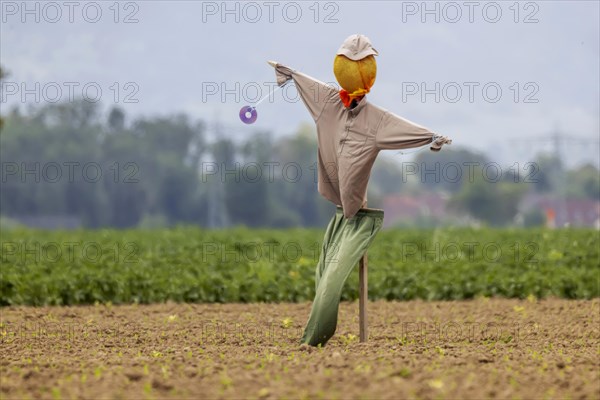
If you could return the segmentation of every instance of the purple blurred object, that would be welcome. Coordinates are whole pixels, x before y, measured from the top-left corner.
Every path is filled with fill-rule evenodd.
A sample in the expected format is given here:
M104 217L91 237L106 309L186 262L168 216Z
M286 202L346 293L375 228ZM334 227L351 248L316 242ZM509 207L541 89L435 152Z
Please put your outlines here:
M245 106L240 109L239 116L242 122L246 124L252 124L256 121L257 117L257 112L255 107L249 106Z

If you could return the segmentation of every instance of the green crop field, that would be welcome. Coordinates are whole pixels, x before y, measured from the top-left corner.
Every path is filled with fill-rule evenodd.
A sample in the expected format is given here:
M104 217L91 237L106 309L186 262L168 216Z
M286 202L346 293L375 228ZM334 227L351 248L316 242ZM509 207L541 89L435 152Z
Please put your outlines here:
M314 293L314 269L321 253L322 229L256 230L241 228L214 230L182 227L168 230L87 230L56 232L29 230L12 230L2 234L0 305L59 305L111 303L195 302L299 302L312 300ZM599 231L582 229L551 230L535 229L445 229L430 230L384 230L378 235L369 251L369 299L405 300L414 299L443 300L466 299L480 296L522 298L530 296L586 299L599 297L600 255ZM352 300L358 298L358 273L353 273L347 283L342 300Z

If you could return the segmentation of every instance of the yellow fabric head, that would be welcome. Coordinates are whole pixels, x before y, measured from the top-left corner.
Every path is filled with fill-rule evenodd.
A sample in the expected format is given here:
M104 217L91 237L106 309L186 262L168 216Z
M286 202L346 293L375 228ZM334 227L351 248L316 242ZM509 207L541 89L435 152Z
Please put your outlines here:
M337 55L334 61L334 73L338 82L343 89L346 90L351 97L357 97L369 92L375 81L377 69L376 61L372 54L360 60L356 61L350 59L342 55Z

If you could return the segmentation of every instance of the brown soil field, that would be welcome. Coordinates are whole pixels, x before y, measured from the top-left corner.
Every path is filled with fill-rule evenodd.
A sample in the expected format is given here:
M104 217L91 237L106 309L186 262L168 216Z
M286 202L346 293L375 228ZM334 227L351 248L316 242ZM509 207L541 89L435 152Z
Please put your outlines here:
M479 299L470 301L450 302L373 302L369 304L369 342L358 342L358 303L341 303L336 336L323 348L300 346L298 341L311 304L178 304L31 308L27 307L2 308L0 331L0 399L104 399L219 398L393 399L496 398L524 399L535 398L600 399L600 301L536 300Z

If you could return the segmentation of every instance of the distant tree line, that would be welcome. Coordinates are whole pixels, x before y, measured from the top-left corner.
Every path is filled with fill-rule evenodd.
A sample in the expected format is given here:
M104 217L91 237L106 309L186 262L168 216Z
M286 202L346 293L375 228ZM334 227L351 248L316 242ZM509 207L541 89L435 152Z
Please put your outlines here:
M23 113L15 109L5 117L5 125L0 136L0 155L2 162L2 189L0 195L0 212L7 217L57 215L77 216L86 227L154 225L171 225L181 223L218 226L242 224L250 226L322 225L322 213L327 213L327 204L317 196L316 183L307 173L309 165L316 160L316 142L309 132L300 132L297 136L274 141L268 133L254 133L242 144L224 136L207 143L205 126L182 115L163 117L140 118L126 125L126 116L122 110L114 108L103 118L98 104L83 101L46 105ZM274 171L270 180L263 165L282 165L291 161L303 167L301 178L286 180ZM258 178L255 166L261 167Z
M542 153L530 162L518 163L507 166L498 164L484 155L462 149L444 151L437 153L420 153L414 160L420 171L427 171L421 175L419 190L441 190L450 194L448 205L449 210L461 214L465 214L494 226L510 225L517 214L520 202L527 193L548 194L565 198L600 200L600 172L594 165L586 164L570 170L566 169L559 158L554 155ZM537 223L542 223L544 218L543 210L532 210Z
M82 100L29 108L26 112L16 109L3 116L3 126L0 136L1 184L0 215L11 218L54 215L75 216L86 227L154 227L187 224L215 227L242 225L257 227L323 226L330 218L333 206L318 194L316 174L317 149L316 134L312 125L301 125L295 135L275 138L268 132L251 132L241 142L222 134L208 135L205 123L193 121L185 115L141 117L131 121L120 108L112 108L105 116L99 104ZM508 169L495 181L481 179L481 166L475 180L470 182L464 168L458 180L449 165L468 163L483 165L490 161L483 155L459 148L446 147L440 152L421 151L413 162L399 163L389 157L379 156L372 172L369 189L369 207L381 207L384 196L395 193L419 194L429 191L442 191L450 196L449 206L458 213L465 213L494 225L503 225L514 216L518 202L527 190L543 192L557 190L563 180L557 178L564 175L569 185L564 189L572 196L598 198L598 169L587 165L575 171L566 171L554 160L541 157L535 183L524 182L525 174L517 176ZM422 168L439 173L422 174Z

